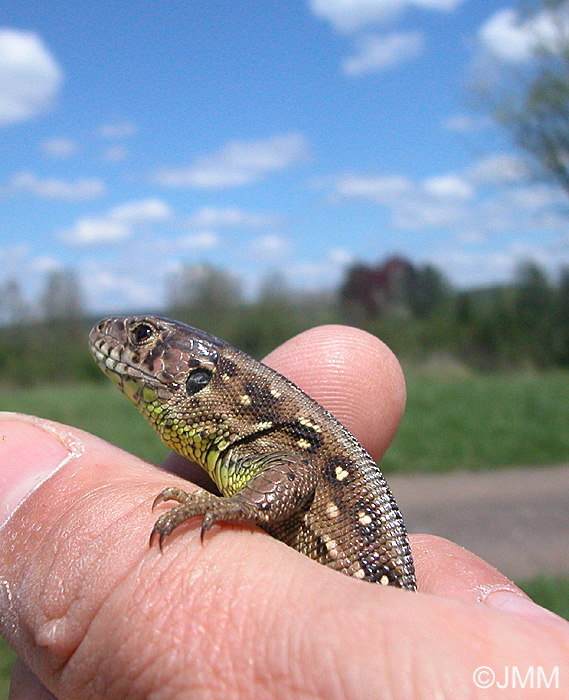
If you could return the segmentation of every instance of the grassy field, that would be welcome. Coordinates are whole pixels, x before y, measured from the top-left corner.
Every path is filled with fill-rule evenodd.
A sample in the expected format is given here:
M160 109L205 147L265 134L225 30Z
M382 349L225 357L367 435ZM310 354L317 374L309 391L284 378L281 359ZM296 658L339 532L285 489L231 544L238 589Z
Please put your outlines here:
M10 679L14 658L14 653L3 639L0 636L0 700L5 700L8 696Z
M399 431L382 464L386 471L433 472L467 469L492 469L510 466L553 464L569 460L569 372L493 374L483 375L468 373L459 374L422 371L406 372L408 395L407 408Z
M569 460L569 372L486 375L479 375L463 371L431 371L414 369L407 372L408 392L407 410L400 430L383 463L385 471L449 471L457 469L478 469L525 465L551 464ZM51 386L28 388L0 387L0 409L26 412L71 424L94 433L150 461L160 462L168 452L131 404L109 383L71 386ZM536 601L569 619L569 579L540 578L520 584ZM12 653L0 638L0 700L6 698Z
M382 464L386 471L449 471L459 469L499 468L508 466L550 464L569 460L569 372L485 375L414 370L407 372L408 396L407 409L400 429ZM167 451L136 410L108 381L102 384L84 384L76 386L50 386L19 389L0 388L0 409L27 412L71 424L94 433L150 461L160 461Z

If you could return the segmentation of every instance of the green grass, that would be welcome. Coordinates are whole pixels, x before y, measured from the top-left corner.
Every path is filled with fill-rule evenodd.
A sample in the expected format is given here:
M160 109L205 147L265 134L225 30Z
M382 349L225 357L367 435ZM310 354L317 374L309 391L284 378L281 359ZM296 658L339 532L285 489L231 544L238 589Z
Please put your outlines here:
M15 655L14 653L4 640L0 636L0 700L5 700L8 696L10 677L14 661Z
M435 373L415 370L406 373L408 393L407 408L399 431L382 464L386 470L432 472L466 469L490 469L510 466L552 464L569 460L569 373L561 371L542 373L496 374L483 375L466 372Z

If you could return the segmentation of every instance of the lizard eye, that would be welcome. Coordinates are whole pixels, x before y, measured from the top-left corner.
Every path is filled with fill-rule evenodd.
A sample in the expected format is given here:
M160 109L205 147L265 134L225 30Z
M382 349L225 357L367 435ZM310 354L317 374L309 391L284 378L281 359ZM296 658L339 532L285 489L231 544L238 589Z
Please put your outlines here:
M135 344L141 345L146 343L153 337L154 333L154 329L150 324L146 323L138 323L131 331L131 336Z
M186 386L187 394L190 396L195 394L204 388L210 381L212 374L211 372L203 368L198 368L190 373L186 381Z

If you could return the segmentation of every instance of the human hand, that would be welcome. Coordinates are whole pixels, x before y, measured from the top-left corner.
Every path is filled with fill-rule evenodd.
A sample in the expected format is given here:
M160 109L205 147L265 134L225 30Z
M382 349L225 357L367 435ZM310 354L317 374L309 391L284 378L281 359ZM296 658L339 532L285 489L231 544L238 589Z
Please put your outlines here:
M77 429L5 413L0 423L0 522L6 520L0 531L0 631L20 655L11 693L12 700L51 698L215 698L252 700L258 698L342 698L406 700L492 698L566 698L569 693L569 624L533 603L494 568L451 542L424 535L412 537L419 594L358 581L324 568L258 530L224 524L208 534L202 547L197 522L169 538L162 553L147 543L156 515L150 507L155 495L177 478ZM395 434L404 407L404 383L398 363L382 343L362 331L341 327L320 327L299 335L271 354L266 361L301 386L337 416L378 460ZM542 668L546 682L558 667L558 688L503 687L505 670L516 668L523 679L528 668ZM480 688L487 676L473 677L478 667L489 667L498 676L492 687ZM180 459L167 461L174 472L182 470Z

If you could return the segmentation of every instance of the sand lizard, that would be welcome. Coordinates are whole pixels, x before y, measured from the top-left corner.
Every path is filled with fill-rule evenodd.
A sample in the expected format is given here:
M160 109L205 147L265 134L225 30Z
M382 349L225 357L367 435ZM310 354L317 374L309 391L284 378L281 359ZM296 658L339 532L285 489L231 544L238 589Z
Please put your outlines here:
M96 325L90 333L90 348L98 364L150 422L168 447L203 467L218 487L221 497L199 488L189 494L177 487L167 487L156 497L155 504L173 499L178 504L158 519L151 534L162 542L182 521L202 516L202 534L218 521L254 524L311 558L345 574L372 582L415 590L414 568L403 518L381 472L362 446L331 414L284 376L229 344L205 332L172 320L153 316L109 318Z

